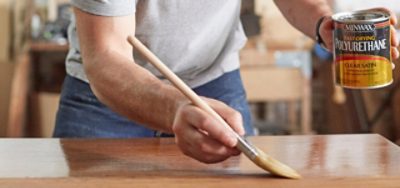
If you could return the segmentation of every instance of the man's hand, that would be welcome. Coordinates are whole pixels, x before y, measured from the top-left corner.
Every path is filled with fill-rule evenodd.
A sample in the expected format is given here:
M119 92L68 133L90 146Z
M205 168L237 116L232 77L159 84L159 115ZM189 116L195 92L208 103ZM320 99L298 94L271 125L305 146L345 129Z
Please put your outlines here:
M173 130L176 142L182 152L186 155L205 163L213 163L220 162L232 156L238 155L241 153L235 147L237 143L237 139L231 130L222 125L215 119L206 112L191 104L188 103L181 105L176 114L173 126ZM236 111L220 101L203 98L232 128L235 131L240 135L244 135L244 129L242 125L242 116Z
M321 24L319 30L320 35L322 38L327 49L332 52L333 50L333 39L332 39L334 26L333 25L333 21L331 17L326 17ZM396 31L394 27L397 23L397 19L394 13L391 11L385 8L376 8L367 10L376 10L388 12L391 16L390 18L391 26L391 37L392 35L391 42L392 48L391 50L392 54L391 54L393 59L395 59L399 58L399 53L398 49L399 43Z

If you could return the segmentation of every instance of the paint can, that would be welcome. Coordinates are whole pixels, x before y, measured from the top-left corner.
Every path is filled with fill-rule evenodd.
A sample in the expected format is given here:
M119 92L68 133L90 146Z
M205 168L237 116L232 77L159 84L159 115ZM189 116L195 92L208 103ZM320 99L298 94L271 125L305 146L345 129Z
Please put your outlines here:
M335 72L335 79L337 84L345 88L360 89L367 89L380 88L389 85L393 82L392 72L391 49L390 16L388 13L381 11L356 11L350 12L338 13L332 16L334 23L334 31L333 35Z

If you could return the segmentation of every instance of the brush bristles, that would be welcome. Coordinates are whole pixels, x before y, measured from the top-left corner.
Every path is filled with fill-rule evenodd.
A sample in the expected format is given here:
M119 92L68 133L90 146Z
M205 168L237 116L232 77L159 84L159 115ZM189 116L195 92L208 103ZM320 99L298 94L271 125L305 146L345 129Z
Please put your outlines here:
M259 155L253 160L258 166L269 172L274 175L293 179L300 179L301 175L296 172L296 171L284 164L278 161L267 155L262 151L260 149L256 148L257 151Z

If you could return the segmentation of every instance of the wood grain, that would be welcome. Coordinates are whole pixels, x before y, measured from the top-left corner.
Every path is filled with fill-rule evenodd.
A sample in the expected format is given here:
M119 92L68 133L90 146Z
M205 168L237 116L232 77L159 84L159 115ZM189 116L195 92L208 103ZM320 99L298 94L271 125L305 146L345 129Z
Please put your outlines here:
M253 137L249 139L271 155L294 168L303 175L304 179L300 180L290 180L273 177L257 167L243 155L235 157L221 163L209 165L201 163L182 155L174 143L174 138L148 139L13 139L0 139L0 184L9 187L44 187L129 187L133 185L137 186L160 187L192 186L203 187L219 187L223 186L238 187L350 187L366 185L370 187L395 187L400 185L400 148L378 135L333 135L329 136L283 136Z

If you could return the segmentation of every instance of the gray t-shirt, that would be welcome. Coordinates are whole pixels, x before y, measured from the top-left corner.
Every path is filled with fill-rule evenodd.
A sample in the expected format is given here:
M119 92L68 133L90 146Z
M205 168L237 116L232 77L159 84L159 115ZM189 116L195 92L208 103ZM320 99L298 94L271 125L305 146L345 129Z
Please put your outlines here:
M166 64L172 70L191 87L197 87L217 78L225 73L239 68L239 58L238 51L245 45L246 40L239 17L241 1L237 0L123 0L71 0L73 6L92 14L104 16L121 16L135 14L136 18L136 37L140 40ZM83 69L75 23L75 18L72 18L72 22L69 29L70 50L66 61L67 73L72 76L82 80L88 82L86 75ZM161 79L164 79L157 70L143 60L137 55L135 55L135 62L148 70Z

